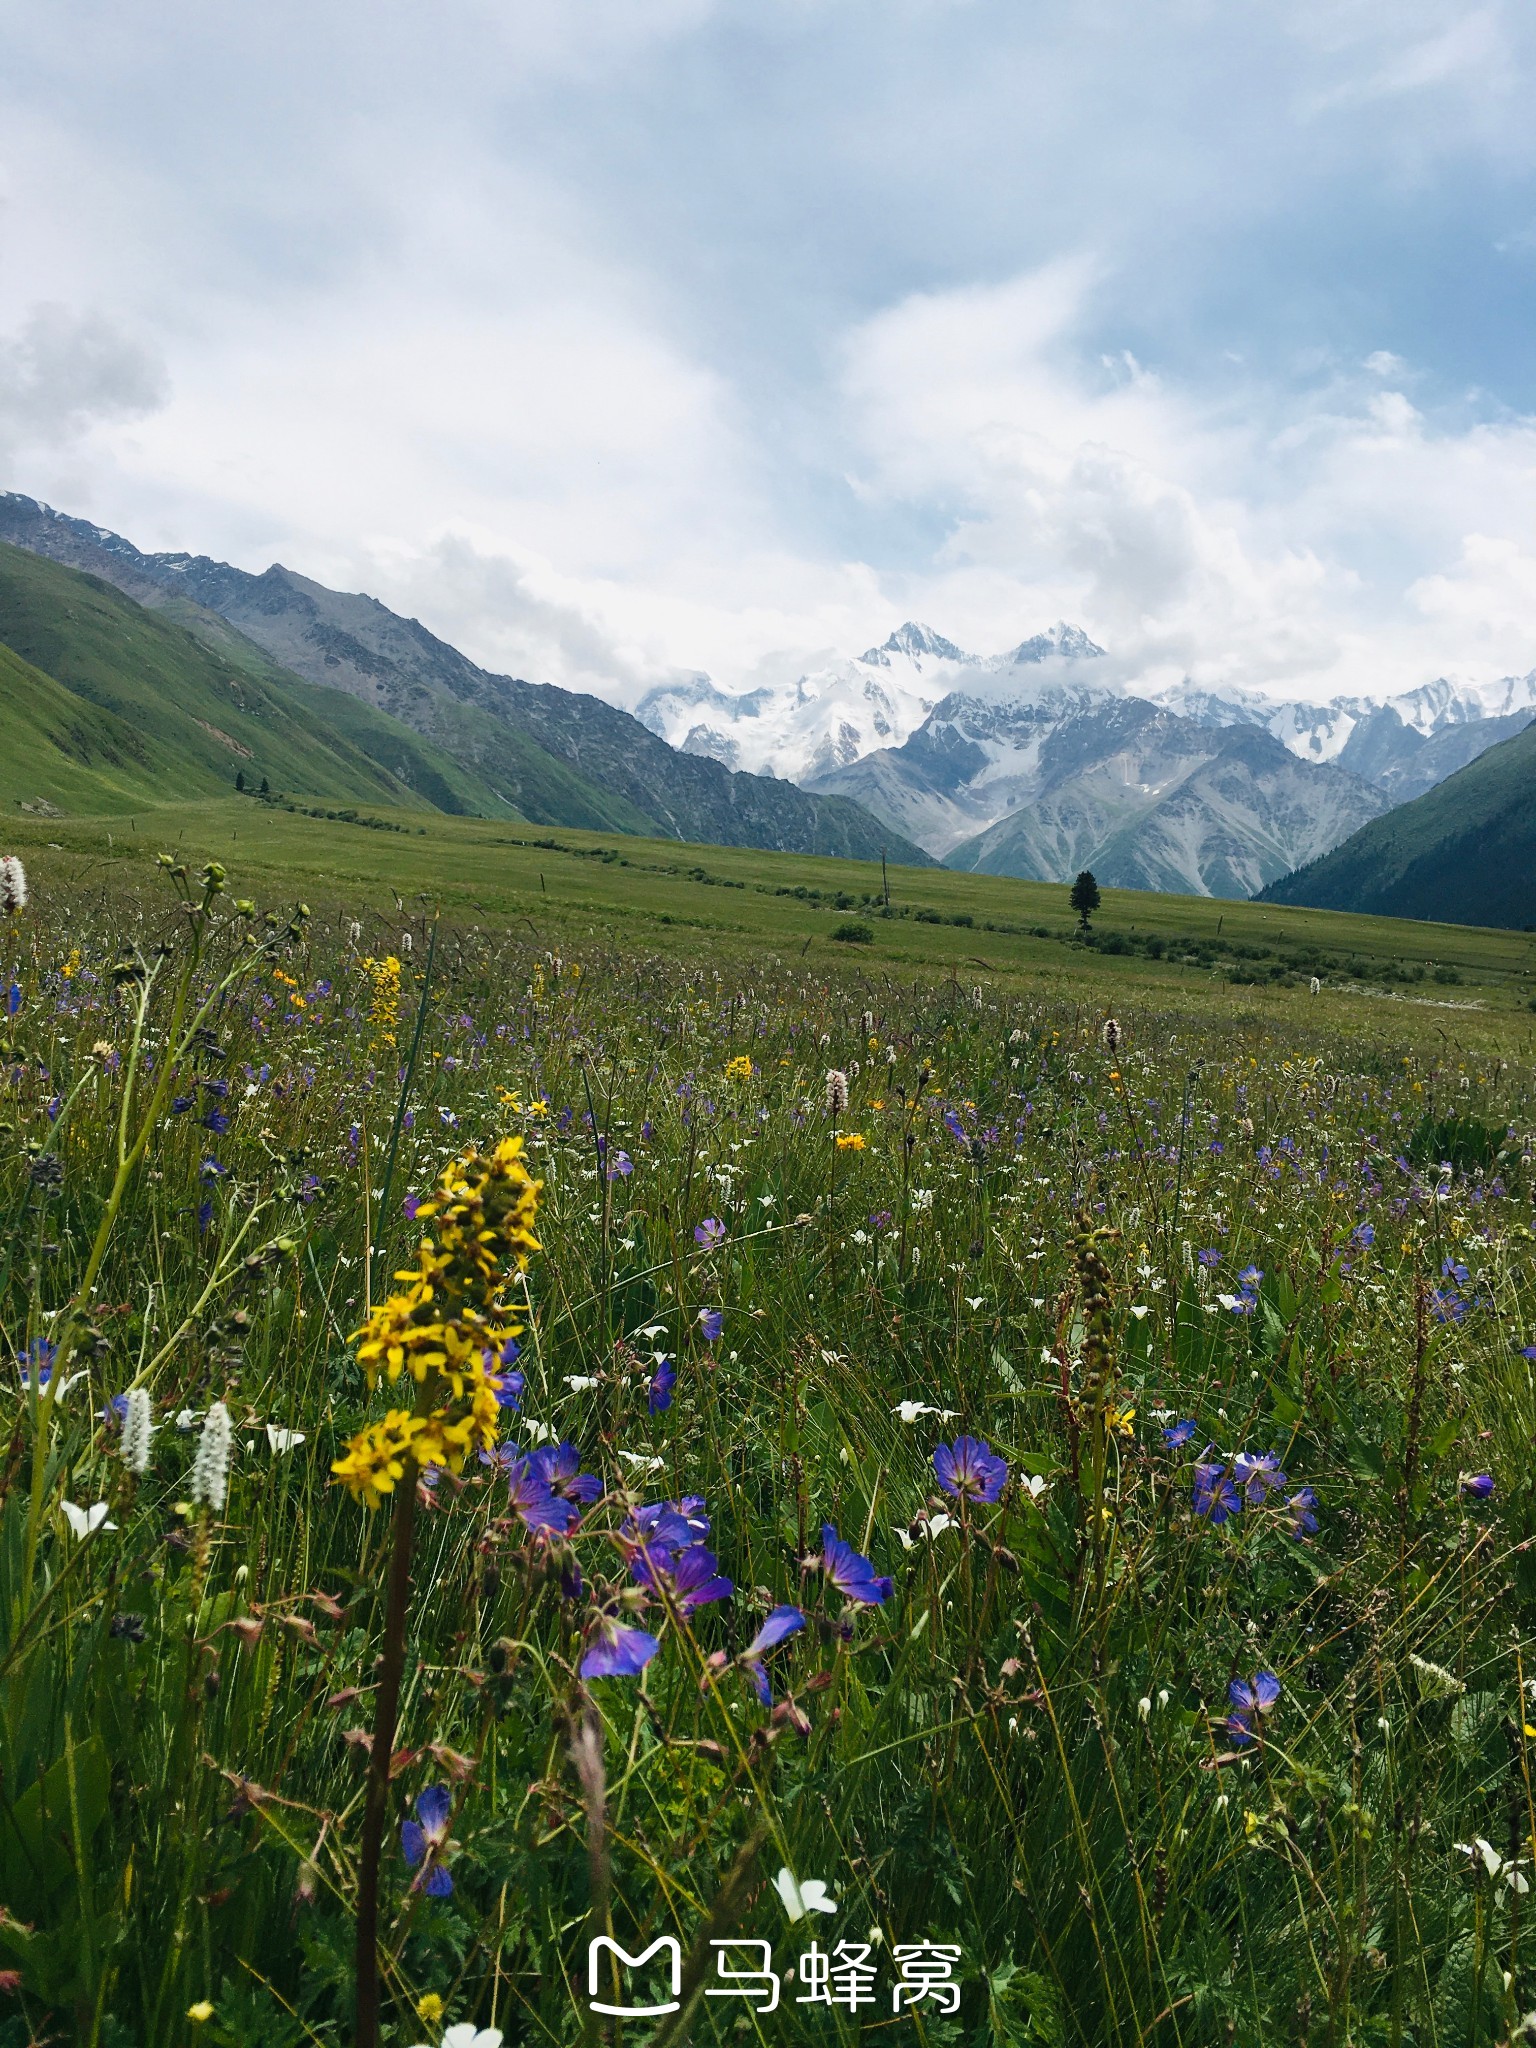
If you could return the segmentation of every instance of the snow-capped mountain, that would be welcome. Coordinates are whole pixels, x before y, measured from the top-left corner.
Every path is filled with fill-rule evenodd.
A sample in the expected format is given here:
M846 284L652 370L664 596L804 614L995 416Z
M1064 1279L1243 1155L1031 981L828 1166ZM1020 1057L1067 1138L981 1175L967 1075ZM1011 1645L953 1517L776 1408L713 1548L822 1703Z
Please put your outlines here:
M995 687L998 678L1035 678L1102 655L1103 651L1080 629L1062 622L989 659L969 654L925 625L907 621L879 645L854 658L836 660L799 676L793 684L729 695L703 676L651 690L635 713L653 731L683 751L710 756L729 765L805 782L843 767L880 748L900 746L918 729L943 697L967 682Z
M1323 704L1270 697L1235 684L1221 689L1110 677L1099 665L1105 651L1079 627L1062 621L998 654L978 657L922 623L908 621L858 657L831 659L788 682L732 694L703 674L651 690L637 709L641 722L680 750L810 784L882 750L902 748L946 698L958 692L1004 709L1030 710L1035 724L1053 702L1075 713L1086 694L1099 703L1141 700L1207 727L1258 726L1269 732L1303 762L1344 765L1401 801L1507 734L1499 720L1528 720L1536 711L1536 671L1477 685L1440 678L1390 699L1343 695ZM1456 741L1424 752L1422 746L1453 728L1466 728Z
M1146 689L1100 676L1100 649L1077 629L1062 625L990 660L962 656L928 629L920 629L927 678L944 674L954 684L904 741L824 760L800 773L810 789L854 797L884 821L952 865L1041 879L1066 879L1085 865L1115 884L1241 896L1327 851L1380 812L1427 789L1530 721L1536 709L1536 672L1476 687L1439 680L1385 702L1345 696L1323 705L1277 700L1239 689L1214 691L1187 684Z

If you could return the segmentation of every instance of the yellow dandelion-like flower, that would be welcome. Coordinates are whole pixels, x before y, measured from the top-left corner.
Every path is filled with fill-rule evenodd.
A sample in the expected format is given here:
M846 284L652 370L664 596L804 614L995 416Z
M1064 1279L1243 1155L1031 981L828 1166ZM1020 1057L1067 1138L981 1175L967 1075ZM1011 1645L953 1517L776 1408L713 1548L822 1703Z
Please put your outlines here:
M861 1151L866 1149L866 1139L861 1133L838 1133L835 1139L836 1146L840 1150L853 1151Z

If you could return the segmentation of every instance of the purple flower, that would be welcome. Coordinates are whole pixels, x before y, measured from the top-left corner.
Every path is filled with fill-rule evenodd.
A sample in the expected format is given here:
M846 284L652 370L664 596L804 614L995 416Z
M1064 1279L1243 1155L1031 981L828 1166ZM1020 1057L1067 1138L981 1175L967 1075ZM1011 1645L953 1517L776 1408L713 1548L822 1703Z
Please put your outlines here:
M598 1475L580 1472L580 1453L575 1444L567 1440L552 1446L544 1446L531 1453L530 1463L553 1494L578 1503L589 1504L601 1498L604 1486Z
M1213 1525L1219 1526L1241 1510L1243 1504L1241 1496L1229 1477L1225 1463L1198 1461L1193 1468L1192 1508L1195 1514L1211 1521Z
M679 1609L687 1616L703 1605L731 1596L735 1584L728 1578L718 1575L716 1556L700 1543L679 1550L640 1550L630 1559L630 1571L636 1582L658 1592L670 1591Z
M634 1170L633 1163L627 1152L618 1149L607 1167L607 1179L611 1181L617 1178L630 1176Z
M792 1605L780 1605L773 1609L738 1660L750 1677L761 1703L766 1707L772 1705L772 1695L764 1660L779 1645L806 1626L806 1617L800 1609Z
M212 1224L214 1213L214 1206L211 1200L205 1198L199 1205L197 1212L197 1224L200 1232L206 1232Z
M535 1464L533 1456L524 1456L511 1465L508 1475L510 1505L528 1529L565 1535L579 1518L579 1511L573 1502L553 1494L542 1471Z
M943 1122L953 1137L960 1143L965 1144L969 1142L968 1136L960 1119L956 1112L949 1110L944 1113Z
M200 1125L216 1135L225 1135L231 1127L231 1117L227 1112L217 1109L210 1109L199 1121Z
M1275 1673L1261 1669L1250 1681L1234 1680L1229 1684L1229 1702L1234 1710L1227 1719L1227 1727L1235 1742L1246 1743L1253 1739L1255 1727L1272 1711L1283 1689Z
M184 1114L193 1106L194 1098L190 1095L179 1095L172 1098L169 1107L170 1113L177 1115Z
M1465 1320L1468 1310L1468 1303L1448 1289L1435 1289L1430 1298L1431 1313L1437 1322L1458 1324Z
M447 1846L452 1809L451 1796L446 1786L427 1787L416 1799L416 1820L408 1819L401 1824L402 1848L408 1865L423 1867L411 1886L432 1897L446 1897L453 1892L453 1879L438 1858Z
M823 1551L820 1567L843 1597L856 1604L875 1605L883 1603L892 1593L892 1579L875 1575L871 1562L842 1539L833 1525L827 1524L822 1527Z
M699 1497L686 1497L681 1501L652 1503L636 1508L620 1530L620 1543L642 1554L653 1564L666 1564L685 1549L698 1544L709 1534L710 1520L702 1511L705 1504Z
M1453 1280L1459 1285L1465 1285L1469 1278L1469 1270L1465 1264L1458 1263L1448 1256L1443 1262L1441 1270L1442 1276Z
M1249 1505L1262 1505L1269 1492L1287 1484L1287 1475L1280 1468L1276 1454L1253 1454L1241 1453L1233 1461L1233 1479Z
M677 1376L675 1368L669 1358L662 1358L657 1363L648 1385L648 1410L652 1415L664 1412L671 1406Z
M1374 1244L1376 1233L1373 1225L1368 1222L1364 1222L1357 1226L1352 1233L1352 1241L1359 1249L1368 1249Z
M696 1243L705 1250L712 1250L722 1243L727 1235L726 1226L718 1218L708 1217L695 1226L693 1234Z
M1461 1481L1461 1493L1475 1500L1484 1501L1491 1497L1495 1489L1495 1483L1491 1474L1483 1473L1463 1477Z
M1162 1433L1165 1444L1172 1449L1181 1448L1190 1441L1197 1432L1196 1420L1188 1419L1163 1428Z
M9 986L6 999L6 1010L8 1016L14 1017L19 1010L22 1000L22 991L19 983L13 981Z
M1214 1268L1220 1264L1222 1255L1219 1249L1208 1248L1201 1250L1198 1254L1198 1261L1201 1266L1208 1269Z
M659 1647L656 1637L641 1628L622 1624L609 1614L599 1614L597 1621L597 1631L579 1666L582 1678L634 1676L644 1669Z
M1316 1532L1319 1525L1315 1511L1318 1505L1317 1495L1311 1486L1304 1486L1287 1501L1285 1511L1291 1521L1291 1534L1299 1542L1305 1536Z
M706 1342L714 1343L721 1336L723 1328L723 1313L716 1309L700 1309L697 1319Z
M1007 1464L985 1441L962 1434L951 1445L941 1444L934 1450L932 1462L941 1488L953 1497L991 1503L1000 1497L1009 1477Z
M1521 1347L1517 1354L1529 1362L1536 1362L1536 1345Z

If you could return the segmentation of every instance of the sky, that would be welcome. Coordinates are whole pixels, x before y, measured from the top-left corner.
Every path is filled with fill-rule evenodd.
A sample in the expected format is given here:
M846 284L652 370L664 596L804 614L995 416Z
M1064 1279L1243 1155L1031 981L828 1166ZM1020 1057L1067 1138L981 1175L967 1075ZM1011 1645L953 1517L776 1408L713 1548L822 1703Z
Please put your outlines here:
M157 548L208 554L258 571L274 561L409 612L492 668L634 701L650 685L702 670L734 689L863 650L910 617L985 655L1062 618L1084 625L1125 674L1313 698L1527 672L1536 662L1536 19L1528 0L434 0L0 0L0 482Z

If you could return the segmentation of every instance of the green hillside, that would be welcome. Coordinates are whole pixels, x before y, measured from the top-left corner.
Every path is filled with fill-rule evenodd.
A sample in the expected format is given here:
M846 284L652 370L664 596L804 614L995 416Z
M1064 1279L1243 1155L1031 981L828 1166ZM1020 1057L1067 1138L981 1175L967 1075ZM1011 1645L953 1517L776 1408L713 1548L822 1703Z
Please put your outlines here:
M1269 885L1256 900L1399 917L1528 929L1536 924L1536 728L1536 723L1496 746L1425 794L1370 823L1324 857Z
M267 685L304 693L312 711L435 809L454 814L521 817L535 823L567 823L583 829L640 832L652 830L652 820L619 795L605 789L475 705L444 696L426 735L350 692L294 675L222 615L188 598L175 596L152 603L154 615L174 621L215 654L218 660Z
M451 814L561 822L592 830L643 832L654 828L646 813L475 705L445 697L427 735L351 693L298 678L221 615L183 596L147 607L95 575L0 542L0 648L8 649L0 705L7 732L36 738L14 749L0 776L0 790L11 803L35 801L94 813L227 792L241 771L253 789L264 779L286 795L431 809Z

